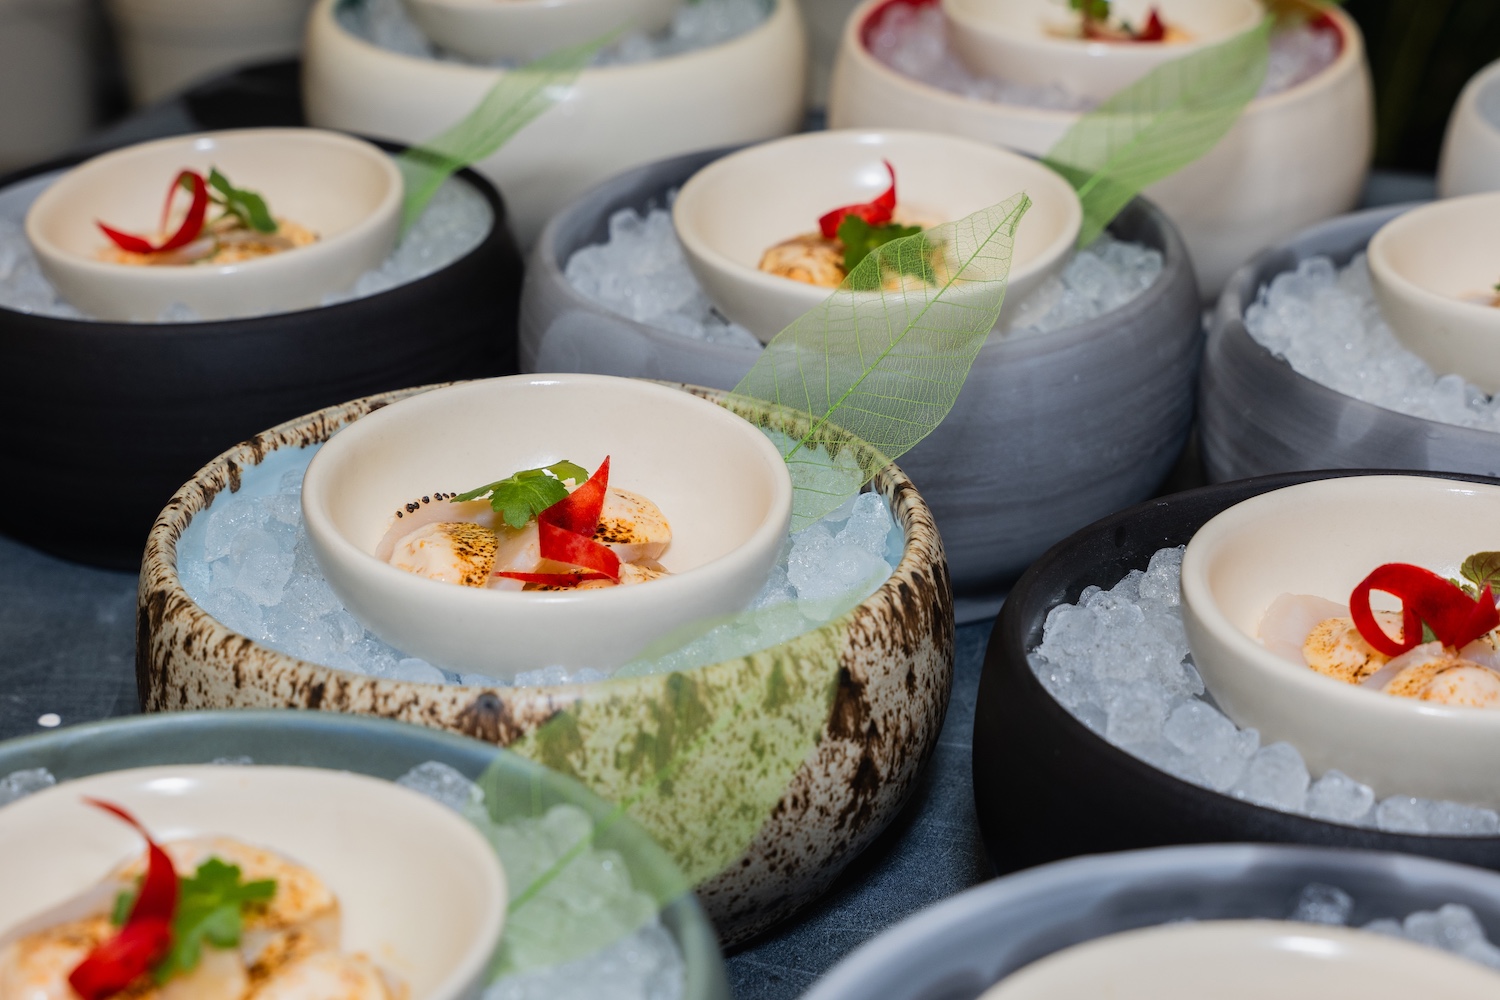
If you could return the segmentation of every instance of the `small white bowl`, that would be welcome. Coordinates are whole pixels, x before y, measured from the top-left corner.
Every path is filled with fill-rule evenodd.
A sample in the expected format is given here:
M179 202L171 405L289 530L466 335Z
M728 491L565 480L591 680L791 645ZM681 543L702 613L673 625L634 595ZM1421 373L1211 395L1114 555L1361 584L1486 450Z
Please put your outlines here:
M674 387L629 379L586 375L531 375L464 383L401 400L337 433L309 464L301 498L307 530L323 574L350 612L382 638L408 653L450 668L501 677L545 666L612 668L628 662L656 638L744 608L768 578L788 529L792 497L789 475L777 449L758 428L725 409ZM458 492L566 458L593 470L609 455L612 484L642 494L658 505L672 528L672 542L660 560L671 575L636 586L567 592L520 592L470 588L436 582L397 569L372 555L403 504L433 492Z
M567 46L582 43L616 30L656 32L669 24L682 0L402 0L412 19L434 43L473 60L532 60Z
M1438 195L1443 198L1500 190L1500 60L1496 60L1473 76L1463 90L1449 118L1438 166Z
M122 864L142 856L144 843L130 827L83 802L85 795L116 803L134 814L159 842L217 834L270 850L312 870L337 896L342 912L342 952L362 952L410 986L412 1000L467 1000L477 996L502 933L507 907L506 876L490 844L458 813L394 783L348 772L299 767L188 765L128 769L72 780L0 808L0 882L0 939L87 892Z
M1485 303L1500 281L1500 245L1493 236L1500 225L1500 192L1438 200L1399 215L1377 231L1368 244L1367 255L1373 290L1384 319L1404 345L1428 363L1438 375L1457 373L1489 393L1500 391L1500 309Z
M1025 191L1034 203L1022 221L1016 237L1006 302L1014 303L1067 263L1077 237L1083 215L1076 193L1062 177L1034 160L976 141L937 133L846 130L803 134L759 145L716 160L684 183L673 206L673 223L693 272L718 310L766 342L834 291L758 270L763 252L781 241L817 230L819 217L838 206L872 200L891 182L882 160L888 160L896 170L897 220L912 219L934 224L952 222Z
M1500 711L1447 706L1391 696L1339 682L1275 654L1257 639L1261 615L1282 594L1311 594L1346 605L1353 589L1375 568L1390 561L1411 563L1441 572L1475 552L1495 548L1500 520L1500 487L1421 477L1377 476L1321 480L1269 492L1229 508L1203 526L1187 546L1182 568L1183 620L1195 662L1213 699L1238 725L1259 729L1264 745L1285 739L1300 751L1314 775L1335 768L1374 788L1378 797L1400 794L1500 807L1500 783L1495 780L1493 762L1500 753Z
M1136 26L1144 25L1152 8L1159 11L1164 23L1191 36L1189 40L1171 43L1136 43L1092 41L1065 37L1065 31L1076 26L1076 15L1056 0L941 0L954 48L975 74L1038 87L1057 86L1083 97L1102 100L1136 81L1158 66L1253 29L1266 14L1258 0L1114 0L1110 12Z
M26 217L25 230L45 275L67 301L99 320L153 322L172 303L187 305L206 321L316 307L327 294L350 288L362 273L380 265L396 243L403 195L403 180L392 158L370 143L333 132L296 128L235 130L182 136L137 145L92 158L55 181L33 204ZM205 174L215 166L237 186L262 194L273 214L297 222L320 235L317 243L232 265L132 266L98 260L97 253L109 244L97 223L144 236L156 232L169 185L181 169L195 169Z
M1267 998L1358 997L1362 1000L1401 1000L1416 996L1440 996L1454 1000L1480 1000L1500 994L1500 974L1468 959L1428 946L1352 928L1268 920L1227 920L1171 924L1113 934L1066 948L1019 970L981 995L981 1000L1054 1000L1058 998L1108 997L1112 1000L1263 1000Z

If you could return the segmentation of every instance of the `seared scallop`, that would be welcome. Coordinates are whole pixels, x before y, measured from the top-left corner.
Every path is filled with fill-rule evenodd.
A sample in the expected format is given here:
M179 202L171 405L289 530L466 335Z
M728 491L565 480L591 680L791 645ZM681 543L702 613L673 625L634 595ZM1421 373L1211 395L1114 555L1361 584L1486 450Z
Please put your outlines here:
M628 491L611 487L607 492L594 538L614 551L622 563L635 563L657 559L664 553L671 541L671 529L661 510L649 499Z
M1352 619L1345 617L1327 618L1313 628L1304 642L1302 652L1307 664L1316 671L1347 683L1356 684L1373 674L1388 662L1389 657L1370 646L1359 632ZM1397 612L1384 611L1375 613L1383 628L1394 635L1400 635L1402 616Z
M792 238L765 251L759 264L759 270L797 281L821 287L836 287L842 283L846 275L843 267L844 255L842 245L817 234L810 234Z
M399 1000L400 995L392 991L377 968L361 956L322 951L285 966L261 983L246 1000Z

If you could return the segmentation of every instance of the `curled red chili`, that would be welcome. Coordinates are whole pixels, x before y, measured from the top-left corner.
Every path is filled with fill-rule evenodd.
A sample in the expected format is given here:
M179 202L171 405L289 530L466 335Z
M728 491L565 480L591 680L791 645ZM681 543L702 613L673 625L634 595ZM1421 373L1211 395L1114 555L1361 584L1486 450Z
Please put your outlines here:
M838 229L845 217L852 215L857 217L872 226L884 225L892 220L896 203L896 194L894 169L888 160L883 162L890 176L890 184L886 191L873 200L865 203L844 206L833 210L820 217L819 222L820 231L825 239L836 239Z
M583 573L539 573L497 572L499 577L552 586L575 586L584 580L603 579L619 581L620 560L615 552L593 538L607 492L610 459L606 457L594 474L568 496L542 511L537 517L539 553L543 559L578 567Z
M533 573L505 571L493 574L498 577L516 580L526 583L557 587L574 587L585 581L609 579L605 574L585 571L573 573Z
M127 251L144 254L171 251L187 245L197 239L203 231L210 198L208 185L202 175L190 170L183 170L174 179L169 189L163 211L161 228L165 230L177 193L186 181L192 199L185 217L177 230L160 245L154 245L145 238L114 229L101 222L96 223L106 236L119 247Z
M172 944L172 922L178 902L179 881L171 859L151 838L142 825L120 806L86 797L85 802L112 814L134 827L148 844L148 863L138 894L122 929L115 937L93 949L69 975L69 983L83 1000L102 1000L122 991L166 956Z
M1376 568L1353 591L1350 598L1351 616L1360 634L1371 647L1390 657L1400 656L1421 642L1424 623L1442 645L1459 649L1500 625L1500 613L1487 583L1477 600L1468 596L1461 588L1433 572L1411 564L1389 563ZM1376 590L1396 596L1402 603L1403 628L1400 641L1393 639L1382 629L1371 607L1370 594Z

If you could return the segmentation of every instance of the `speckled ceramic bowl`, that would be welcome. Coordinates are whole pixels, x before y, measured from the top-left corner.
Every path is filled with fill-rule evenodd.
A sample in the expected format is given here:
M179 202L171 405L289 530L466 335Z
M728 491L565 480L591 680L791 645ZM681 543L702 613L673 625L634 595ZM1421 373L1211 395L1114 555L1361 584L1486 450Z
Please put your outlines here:
M1348 262L1383 224L1410 206L1399 206L1355 213L1312 227L1285 243L1259 254L1236 273L1220 298L1206 345L1199 389L1199 433L1206 471L1213 482L1291 471L1342 468L1424 469L1500 476L1500 435L1487 430L1453 425L1386 409L1331 389L1301 375L1251 337L1244 324L1245 309L1277 274L1294 269L1301 260L1320 254L1330 256L1340 267Z
M1156 247L1164 254L1164 271L1152 287L1120 310L1063 331L1011 341L995 336L981 351L951 414L938 430L900 460L931 508L945 540L961 621L993 617L1004 589L1049 545L1092 520L1151 495L1168 475L1187 438L1200 344L1198 294L1186 251L1175 227L1154 205L1140 198L1111 226L1115 236ZM667 194L723 150L679 157L621 174L552 217L530 256L522 294L520 349L523 371L582 371L674 380L731 389L756 361L759 349L698 341L627 319L576 292L563 272L575 250L607 239L609 216L626 207L643 213L648 205L664 206Z
M758 757L743 750L762 728L813 747L741 858L698 884L700 897L728 943L740 941L770 926L819 894L901 809L938 736L951 684L954 636L951 597L941 543L926 505L900 470L889 465L874 478L905 532L904 554L891 579L844 617L765 652L683 673L546 688L464 688L381 680L322 667L276 652L226 628L194 603L177 575L178 540L221 491L248 488L263 463L275 477L277 453L321 443L340 427L392 401L423 390L408 390L336 406L265 432L216 458L177 494L158 519L148 541L140 585L137 674L142 704L150 711L208 708L314 708L377 715L451 730L538 756L612 798L640 787L643 761L619 750L626 733L670 750L675 731L655 712L665 699L719 711L756 691L742 723L720 730L672 776L676 807L662 802L634 815L651 832L678 845L712 841L717 820L708 805L762 773ZM577 720L565 740L527 739L564 708ZM691 873L705 865L692 846L678 849L678 861ZM774 420L764 406L739 405L735 411L756 423ZM853 446L863 462L879 461L865 445ZM694 390L709 399L723 400L722 392ZM827 682L836 678L830 712Z

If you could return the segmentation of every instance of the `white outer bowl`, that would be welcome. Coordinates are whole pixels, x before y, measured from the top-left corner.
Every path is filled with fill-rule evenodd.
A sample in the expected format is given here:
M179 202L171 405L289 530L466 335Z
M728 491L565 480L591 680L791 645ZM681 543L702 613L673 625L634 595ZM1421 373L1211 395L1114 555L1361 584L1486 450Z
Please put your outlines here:
M1255 28L1265 14L1258 0L1115 0L1110 11L1137 26L1144 24L1152 7L1158 9L1165 23L1190 33L1193 40L1179 43L1117 43L1065 38L1049 33L1047 27L1070 27L1076 19L1065 3L1048 0L942 0L953 46L971 70L977 74L1038 87L1057 85L1081 96L1103 100L1163 64Z
M1026 190L1034 202L1018 229L1006 301L1012 304L1064 266L1076 241L1083 214L1076 193L1062 177L1034 160L982 143L950 135L892 130L879 132L853 130L807 133L759 145L716 160L683 184L673 207L674 226L695 276L719 310L766 342L793 321L828 298L834 291L759 271L760 256L773 244L817 229L818 217L838 206L870 200L886 189L890 178L881 160L889 160L896 171L897 217L950 223Z
M1500 390L1500 308L1461 299L1465 296L1494 294L1494 287L1500 280L1500 245L1493 236L1500 225L1500 192L1439 200L1401 214L1379 229L1366 247L1372 287L1384 319L1404 345L1428 363L1439 374L1457 373L1490 394Z
M616 377L562 374L505 377L442 388L392 404L341 430L315 456L304 479L302 505L309 538L328 583L354 616L398 649L448 668L509 678L519 671L547 666L613 668L628 662L656 638L745 608L766 581L788 530L792 491L780 453L758 428L727 410L676 388ZM403 503L434 492L460 492L526 469L568 458L593 471L606 456L611 456L611 484L645 495L660 507L672 528L673 540L660 561L673 575L636 586L572 592L510 592L439 583L397 569L372 555Z
M253 62L297 54L300 46L306 17L313 0L106 0L106 6L116 27L132 101L139 107L167 96L208 75Z
M585 69L567 95L488 158L473 165L501 188L515 235L524 248L534 240L546 219L578 195L620 171L678 153L761 140L796 131L802 121L806 52L803 22L795 0L778 0L764 23L725 44L644 63ZM311 124L411 143L424 142L469 114L504 71L398 55L346 33L333 16L337 0L320 0L310 17L303 72L304 107Z
M657 31L670 23L682 0L403 0L412 19L433 42L474 60L531 60L567 46L583 43L615 29Z
M1107 997L1113 1000L1262 1000L1266 998L1359 997L1363 1000L1403 1000L1415 996L1440 996L1454 1000L1480 1000L1500 994L1500 974L1475 962L1432 947L1351 928L1268 920L1218 920L1170 924L1114 934L1063 949L1015 972L981 995L981 1000L1055 1000L1059 998Z
M81 801L87 795L119 804L135 815L159 842L198 836L222 835L274 851L312 870L336 895L342 908L342 951L363 952L410 985L412 1000L457 1000L477 997L504 925L507 903L506 877L490 844L460 815L420 794L387 781L347 772L302 767L182 765L130 769L77 778L0 808L0 883L0 935L89 890L118 866L141 855L145 844L130 827Z
M1204 299L1213 301L1233 270L1258 250L1282 241L1315 222L1350 210L1357 202L1370 161L1373 141L1373 98L1362 38L1353 20L1334 7L1327 14L1345 41L1339 56L1323 73L1287 91L1254 101L1231 131L1202 159L1143 192L1169 214L1187 242ZM1035 155L1045 155L1078 118L1080 113L1001 104L962 97L899 74L878 61L861 41L866 21L887 0L866 0L848 21L835 69L829 106L831 128L917 128L960 134Z
M1449 118L1438 167L1438 197L1446 198L1489 191L1500 190L1500 59L1474 74L1463 90Z
M187 135L140 144L98 156L67 172L38 197L26 215L25 230L45 275L67 301L99 320L154 322L172 302L191 306L203 319L220 319L314 307L328 294L350 288L362 273L381 264L395 246L404 187L394 160L372 144L337 133L308 129L249 129ZM215 165L236 185L263 194L272 213L302 224L321 236L315 244L236 264L139 267L100 261L94 255L109 244L96 223L101 221L129 233L154 234L168 187L179 170L189 168L205 173Z
M1419 477L1379 476L1323 480L1272 491L1229 508L1204 525L1187 546L1182 568L1183 619L1193 658L1211 696L1235 723L1260 729L1263 745L1284 739L1299 749L1314 775L1334 767L1374 788L1377 796L1400 794L1500 807L1500 783L1495 780L1493 763L1500 753L1500 711L1444 706L1386 695L1339 682L1277 656L1256 639L1261 614L1282 593L1312 594L1345 604L1354 587L1381 563L1409 562L1435 570L1457 565L1471 553L1495 547L1500 519L1500 487Z

